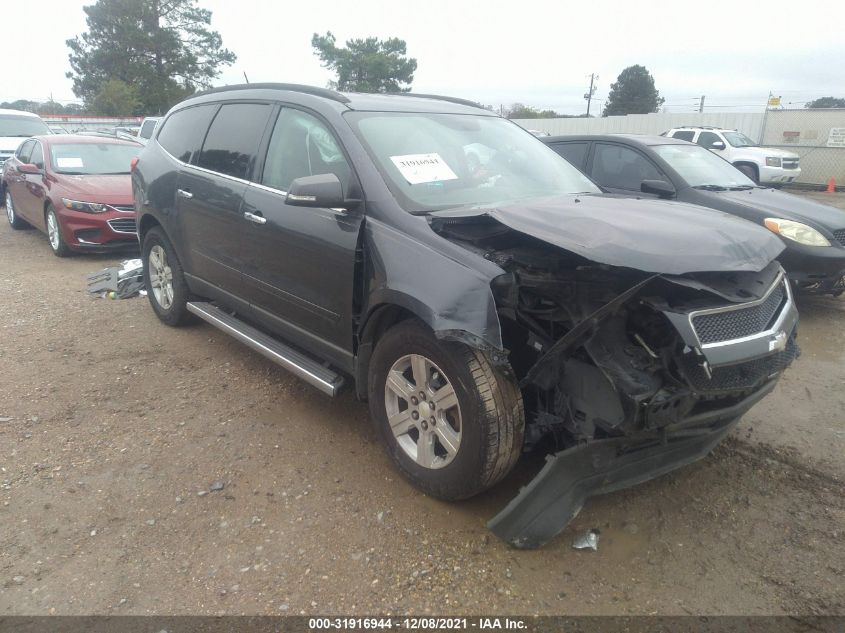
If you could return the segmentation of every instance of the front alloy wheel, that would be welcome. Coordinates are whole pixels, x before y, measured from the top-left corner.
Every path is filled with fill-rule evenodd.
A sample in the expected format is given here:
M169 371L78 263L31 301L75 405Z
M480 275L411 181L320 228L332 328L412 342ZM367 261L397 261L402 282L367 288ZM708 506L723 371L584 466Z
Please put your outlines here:
M460 343L439 340L428 327L412 318L393 326L380 337L369 361L368 380L368 398L372 417L391 458L401 473L417 487L434 496L450 500L468 498L494 485L510 471L521 453L524 435L524 414L519 386L507 369L493 364L487 354Z
M408 457L424 468L436 469L445 467L455 459L460 448L462 432L461 410L454 387L440 368L431 360L420 354L410 354L402 357L395 362L389 371L385 387L385 407L391 430L399 446Z

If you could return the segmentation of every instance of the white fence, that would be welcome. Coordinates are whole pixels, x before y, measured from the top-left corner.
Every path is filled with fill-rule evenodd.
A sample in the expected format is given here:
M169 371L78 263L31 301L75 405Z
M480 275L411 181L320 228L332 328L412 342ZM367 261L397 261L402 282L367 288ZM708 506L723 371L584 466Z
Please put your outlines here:
M831 129L845 128L845 109L819 109L815 110L771 110L766 113L661 113L593 118L515 119L516 123L527 129L542 131L552 135L581 134L606 134L619 133L656 135L675 127L694 125L720 127L739 130L763 145L788 149L800 155L802 172L798 182L819 185L826 184L831 177L840 185L845 184L845 147L832 147L828 145Z

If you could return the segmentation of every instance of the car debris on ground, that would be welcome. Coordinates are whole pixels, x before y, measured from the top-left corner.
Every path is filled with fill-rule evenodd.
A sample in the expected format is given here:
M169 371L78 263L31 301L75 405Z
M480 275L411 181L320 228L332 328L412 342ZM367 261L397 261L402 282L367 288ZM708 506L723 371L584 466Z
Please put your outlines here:
M109 267L88 275L88 293L95 297L115 299L125 299L137 296L146 296L146 291L143 276L143 267L141 259L131 259L122 261L120 267Z
M593 551L597 551L600 532L598 529L593 528L580 535L574 540L572 545L573 549L581 550L588 549Z

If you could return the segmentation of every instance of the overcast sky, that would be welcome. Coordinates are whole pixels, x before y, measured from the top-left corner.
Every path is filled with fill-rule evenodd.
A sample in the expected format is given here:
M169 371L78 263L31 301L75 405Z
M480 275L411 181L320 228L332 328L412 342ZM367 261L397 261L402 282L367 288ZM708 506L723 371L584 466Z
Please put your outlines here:
M693 111L702 93L707 111L761 111L770 90L795 108L818 96L845 96L845 3L841 0L693 2L682 0L663 2L592 0L576 3L563 0L508 2L466 0L383 1L373 0L200 0L200 5L213 11L212 27L221 33L224 45L239 56L235 65L225 70L215 84L242 83L244 71L251 81L283 81L325 86L331 76L314 55L310 45L312 33L331 30L341 43L350 37L399 37L407 41L409 55L419 60L413 91L458 96L497 106L518 102L571 114L583 113L590 72L599 74L596 97L601 103L621 69L636 63L648 67L670 112ZM86 29L83 7L94 0L5 0L1 15L5 60L0 80L0 100L76 100L65 74L69 69L65 41Z

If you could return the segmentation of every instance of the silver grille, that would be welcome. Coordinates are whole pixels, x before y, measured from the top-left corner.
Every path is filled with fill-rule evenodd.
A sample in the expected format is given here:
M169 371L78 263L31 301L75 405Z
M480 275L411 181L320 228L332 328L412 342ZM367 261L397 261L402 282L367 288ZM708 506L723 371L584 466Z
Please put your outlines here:
M126 213L134 212L134 206L130 205L108 205L112 208L118 211Z
M129 218L117 218L106 221L114 232L118 233L133 234L133 235L137 233L136 223L135 219Z
M692 324L700 341L704 345L748 337L768 330L779 314L788 295L785 278L781 278L764 299L746 307L740 306L733 308L722 309L692 316Z
M799 159L790 159L786 158L782 160L782 165L783 169L797 169L799 165Z

